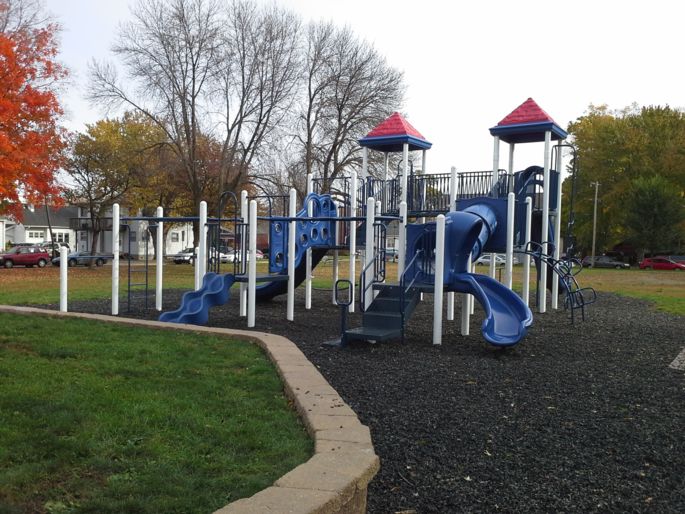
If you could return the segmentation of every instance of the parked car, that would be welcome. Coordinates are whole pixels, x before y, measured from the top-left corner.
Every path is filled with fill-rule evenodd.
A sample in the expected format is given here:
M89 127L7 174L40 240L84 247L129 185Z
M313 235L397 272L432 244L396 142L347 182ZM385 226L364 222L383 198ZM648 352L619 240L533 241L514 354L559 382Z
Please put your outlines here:
M29 267L37 266L43 268L50 260L50 255L44 248L37 246L16 246L0 256L0 265L2 265L6 268L11 268L16 265L19 265Z
M52 255L59 255L61 247L66 247L68 252L72 252L71 251L69 244L64 242L46 242L39 245L43 247Z
M603 255L595 257L594 262L594 267L599 268L629 269L631 264L618 260L611 256ZM590 256L586 256L581 262L582 266L589 268L593 267L592 259Z
M476 262L477 265L490 265L491 259L491 254L487 253L482 255ZM506 262L505 254L495 254L495 266L504 266ZM512 261L515 266L520 263L519 259L515 254Z
M67 263L70 268L79 265L88 265L92 263L99 267L104 265L107 261L112 259L113 255L107 255L95 253L95 254L89 251L78 251L67 254ZM59 256L52 259L52 264L57 266L60 265L60 258Z
M385 253L385 260L388 261L396 262L398 258L398 250L395 248L386 248Z
M233 262L238 261L239 263L242 258L242 252L239 250L237 250L228 254L228 262ZM256 259L259 260L266 258L264 254L260 250L256 250ZM250 261L250 255L248 251L247 260Z
M193 247L189 247L179 252L173 256L173 262L177 264L193 264L195 259L195 250Z
M673 260L666 257L655 257L651 258L646 258L639 263L639 268L642 269L667 270L685 270L685 263L681 262L677 262Z

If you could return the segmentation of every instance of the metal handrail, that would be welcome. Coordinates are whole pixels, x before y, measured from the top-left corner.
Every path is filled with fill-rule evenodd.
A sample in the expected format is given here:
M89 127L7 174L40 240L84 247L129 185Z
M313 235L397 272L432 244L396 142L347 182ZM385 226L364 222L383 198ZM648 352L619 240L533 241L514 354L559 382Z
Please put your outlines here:
M371 266L376 264L376 259L385 258L386 251L384 248L377 251L369 262L365 265L360 274L359 291L360 289L360 308L362 312L365 312L367 307L365 304L365 296L366 290L374 284L382 282L385 280L385 271L384 267L379 273L376 272L370 284L366 284L366 272Z
M423 249L415 251L416 252L403 271L399 281L400 295L400 306L401 328L401 336L402 342L404 342L405 322L405 312L406 294L414 285L417 279L416 272L413 278L409 285L405 289L406 275L409 270L416 265L418 257L424 253Z

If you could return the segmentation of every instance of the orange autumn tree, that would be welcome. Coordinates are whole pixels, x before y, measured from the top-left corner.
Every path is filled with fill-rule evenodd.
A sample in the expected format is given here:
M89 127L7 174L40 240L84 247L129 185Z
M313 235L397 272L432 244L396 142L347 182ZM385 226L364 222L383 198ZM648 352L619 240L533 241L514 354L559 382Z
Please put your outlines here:
M52 23L40 25L6 23L12 13L12 3L7 0L0 0L0 21L3 21L0 32L0 215L8 215L20 221L22 214L20 199L33 203L43 203L48 196L56 197L60 193L55 174L59 167L64 146L62 128L57 125L62 111L55 92L56 84L66 76L66 70L56 62L57 48L55 36L59 26Z

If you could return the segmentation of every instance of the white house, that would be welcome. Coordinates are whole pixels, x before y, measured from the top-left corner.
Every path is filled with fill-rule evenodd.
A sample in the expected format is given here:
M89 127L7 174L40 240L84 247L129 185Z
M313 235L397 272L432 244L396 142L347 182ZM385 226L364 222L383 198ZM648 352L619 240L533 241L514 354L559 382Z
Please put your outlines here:
M78 207L65 207L57 209L50 207L49 212L42 206L24 205L23 218L22 222L18 222L5 218L0 221L0 241L3 247L9 243L33 243L38 244L52 241L50 230L51 227L55 242L66 243L73 249L76 241L76 232L70 228L70 219L78 214Z
M90 251L93 233L91 220L87 210L73 205L58 209L50 208L50 223L55 242L67 243L72 251ZM6 218L0 219L0 244L4 248L7 244L18 243L32 243L39 244L52 241L48 224L48 216L44 206L25 205L23 222L19 223ZM144 258L147 241L147 252L151 258L154 254L154 246L149 237L148 221L132 221L121 225L119 243L120 253L124 255L130 253L133 258ZM192 223L179 223L167 228L167 232L164 255L173 255L193 245ZM112 253L111 213L102 220L104 231L100 232L97 248L99 253ZM127 212L122 212L122 217L126 216Z
M154 256L154 246L150 234L148 221L133 220L129 221L122 219L128 216L140 216L140 213L130 214L123 208L121 214L122 220L119 241L119 250L121 255L130 255L134 258L141 259L145 257L146 249L149 257ZM177 223L166 227L167 235L163 251L165 255L173 255L193 245L192 223ZM90 250L92 242L92 223L86 209L80 209L77 217L71 219L71 226L75 231L78 242L77 249L85 251ZM97 246L97 251L101 253L112 253L111 210L101 221L103 230L99 235Z

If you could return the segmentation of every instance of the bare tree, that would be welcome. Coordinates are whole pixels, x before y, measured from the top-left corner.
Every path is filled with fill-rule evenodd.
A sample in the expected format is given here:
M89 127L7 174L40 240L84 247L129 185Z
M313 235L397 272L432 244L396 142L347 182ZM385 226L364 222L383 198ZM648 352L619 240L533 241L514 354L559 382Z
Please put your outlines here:
M298 35L300 23L292 13L273 6L261 10L253 3L237 1L229 4L227 12L227 28L222 40L224 55L217 92L223 107L221 123L225 135L222 151L222 168L219 180L220 190L235 190L248 179L252 164L276 127L281 124L289 111L298 81L299 66Z
M217 205L220 192L226 189L236 190L250 178L252 164L263 144L288 111L297 81L297 34L300 24L294 15L275 6L259 7L254 3L238 0L222 5L216 0L139 0L133 10L134 20L122 27L113 52L123 61L128 81L135 86L131 90L125 89L112 65L94 63L91 69L92 81L90 100L111 107L128 106L142 112L164 130L169 143L183 167L194 210L202 199L215 198ZM203 141L217 141L220 146L219 173L209 177L206 171L214 166L215 153L202 152Z
M360 158L358 139L395 110L399 109L403 99L404 89L402 73L388 65L385 59L371 45L359 39L348 28L338 29L330 23L320 23L309 25L306 35L306 63L304 73L306 92L300 112L300 130L297 138L302 149L300 161L290 164L306 173L313 173L322 178L326 188L346 170L359 166Z
M43 0L0 0L0 33L4 33L16 31L24 29L33 29L46 26L51 20L50 16L45 13Z
M202 165L198 154L199 140L202 130L201 123L208 111L205 101L212 80L219 64L219 47L220 11L215 0L140 0L132 10L133 21L121 26L118 39L113 48L114 54L120 57L126 69L127 80L132 86L131 90L125 89L118 77L117 70L110 64L92 63L90 100L108 107L126 106L142 113L162 129L182 167L193 204L197 207L205 192L202 177Z

